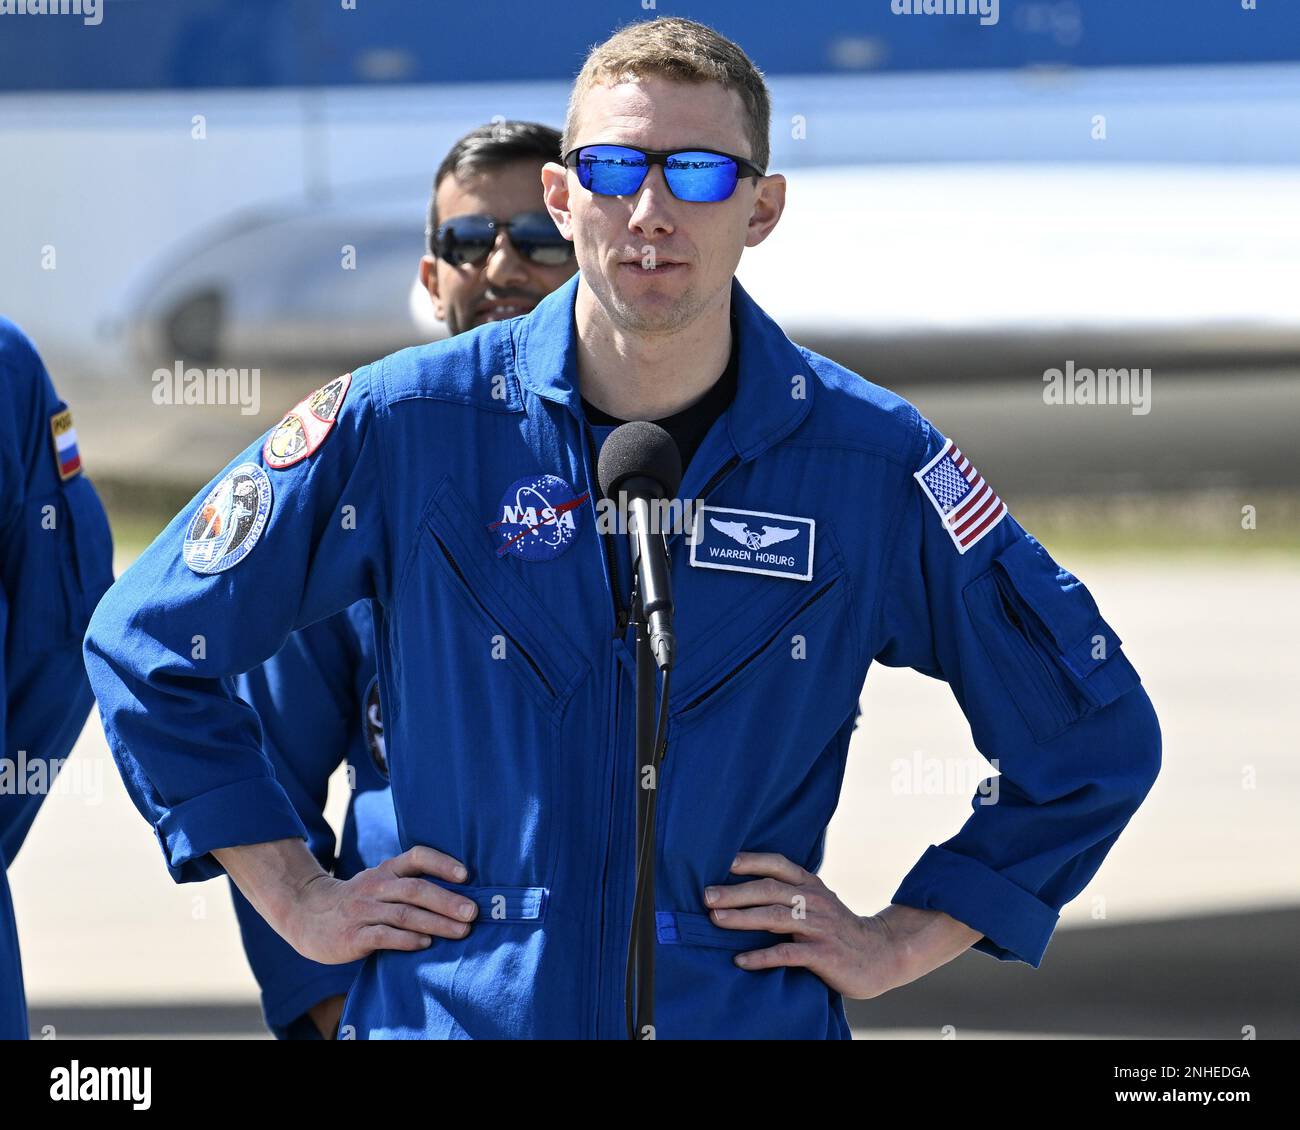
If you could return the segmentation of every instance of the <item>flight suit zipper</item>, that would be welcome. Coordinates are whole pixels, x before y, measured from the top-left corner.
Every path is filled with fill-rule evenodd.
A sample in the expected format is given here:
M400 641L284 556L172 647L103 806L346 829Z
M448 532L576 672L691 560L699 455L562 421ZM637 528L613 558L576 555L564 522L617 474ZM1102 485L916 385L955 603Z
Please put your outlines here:
M733 455L710 479L700 492L699 498L702 504L710 491L714 489L728 473L738 465L741 461L739 456Z
M1041 673L1041 680L1030 679L1046 686L1048 693L1057 706L1060 720L1065 723L1078 716L1078 709L1067 700L1051 670L1034 642L1035 631L1017 609L1014 599L998 583L996 590L1001 609L1013 630L1008 634L1015 642L1012 646L1019 652L1022 664ZM1055 647L1055 642L1048 637L1046 645L1050 650Z
M609 579L615 628L613 638L621 638L625 633L628 621L628 612L623 607L618 590L619 576L614 548L607 534L601 532L597 526L598 536L604 551ZM591 499L596 500L603 497L597 479L598 457L591 429L584 423L582 427L589 454L589 465L588 476Z
M614 656L612 662L614 683L610 746L612 765L609 784L609 818L607 826L601 885L601 903L599 945L599 958L597 963L595 1037L601 1039L602 996L606 990L607 980L605 976L605 955L607 940L606 908L610 895L610 863L616 836L614 820L617 809L619 767L617 756L621 729L620 720L621 694L623 674L618 658Z
M597 1039L603 1036L601 1021L605 1012L603 998L611 983L620 986L624 985L626 952L616 954L617 962L611 964L611 977L606 977L607 950L608 946L606 909L612 893L618 897L617 905L622 906L623 901L617 875L611 877L610 862L616 836L614 821L618 811L620 758L618 746L621 735L621 720L620 715L623 672L616 654L611 667L616 683L613 695L611 747L608 751L610 764L609 821L607 829L601 884L601 901L598 960L597 964L595 1034ZM616 639L625 637L628 624L628 612L623 608L617 592L618 575L610 541L606 540L605 547L615 611ZM741 461L739 456L732 456L710 478L698 495L701 502ZM584 427L591 464L589 479L596 473L597 457L591 432ZM612 1009L621 1024L623 1017L622 1006ZM598 491L593 488L592 497L596 499Z
M612 607L613 631L610 641L609 668L613 682L610 697L609 733L606 738L609 784L607 799L608 807L600 886L599 926L597 940L596 971L592 1036L599 1039L601 1035L602 996L605 991L606 908L609 897L611 848L614 837L614 816L616 811L618 770L617 755L622 674L616 651L617 643L626 633L630 612L623 607L619 591L620 579L615 547L609 535L601 530L597 521L597 534L604 555ZM585 423L580 423L588 456L587 479L593 504L602 497L598 480L598 455L591 430Z

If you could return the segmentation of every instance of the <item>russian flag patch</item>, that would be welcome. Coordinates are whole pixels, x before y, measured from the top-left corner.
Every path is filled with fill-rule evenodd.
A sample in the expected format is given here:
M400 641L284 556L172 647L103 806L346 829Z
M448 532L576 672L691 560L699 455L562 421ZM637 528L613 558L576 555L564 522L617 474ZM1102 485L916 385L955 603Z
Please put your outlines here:
M61 481L66 481L80 473L82 466L77 443L76 433L70 410L66 409L51 416L50 424L56 465Z
M942 450L924 467L913 474L924 493L941 517L943 524L959 553L963 554L997 526L1007 512L1006 506L967 458L949 439Z

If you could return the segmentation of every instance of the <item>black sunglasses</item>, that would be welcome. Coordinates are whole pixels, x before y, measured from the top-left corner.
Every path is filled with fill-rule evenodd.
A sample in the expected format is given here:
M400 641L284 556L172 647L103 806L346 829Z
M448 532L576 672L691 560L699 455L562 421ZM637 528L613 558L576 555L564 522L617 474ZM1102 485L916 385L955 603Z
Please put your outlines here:
M763 169L748 159L718 151L703 149L684 149L672 151L658 151L613 144L592 144L571 149L563 158L564 165L575 169L580 184L593 193L612 196L632 195L639 191L652 164L662 165L669 190L679 200L694 202L718 202L729 198L742 177L763 177Z
M451 265L478 265L485 261L495 244L498 231L504 231L517 252L532 263L545 266L557 266L568 262L574 254L574 245L562 235L547 210L519 213L506 221L484 214L471 214L450 218L438 225L434 242L434 254Z

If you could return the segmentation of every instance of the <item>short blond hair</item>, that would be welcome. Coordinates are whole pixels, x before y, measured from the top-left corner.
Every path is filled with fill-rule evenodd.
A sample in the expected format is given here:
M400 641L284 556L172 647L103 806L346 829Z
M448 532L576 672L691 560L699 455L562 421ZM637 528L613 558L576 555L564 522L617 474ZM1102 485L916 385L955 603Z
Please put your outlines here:
M743 103L750 149L749 158L766 173L770 152L771 99L763 75L739 46L704 24L680 17L662 17L626 25L604 42L593 46L576 78L570 97L561 142L562 154L572 149L581 101L592 86L654 76L685 83L715 82L739 95Z

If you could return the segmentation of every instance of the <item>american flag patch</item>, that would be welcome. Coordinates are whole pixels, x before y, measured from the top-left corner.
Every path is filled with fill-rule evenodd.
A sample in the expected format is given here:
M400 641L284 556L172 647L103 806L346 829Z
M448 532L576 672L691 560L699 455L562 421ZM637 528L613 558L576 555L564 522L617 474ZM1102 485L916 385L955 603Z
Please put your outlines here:
M959 553L964 553L998 525L1007 512L1005 504L952 441L948 440L942 450L923 468L914 474L922 489L942 518L944 525Z

